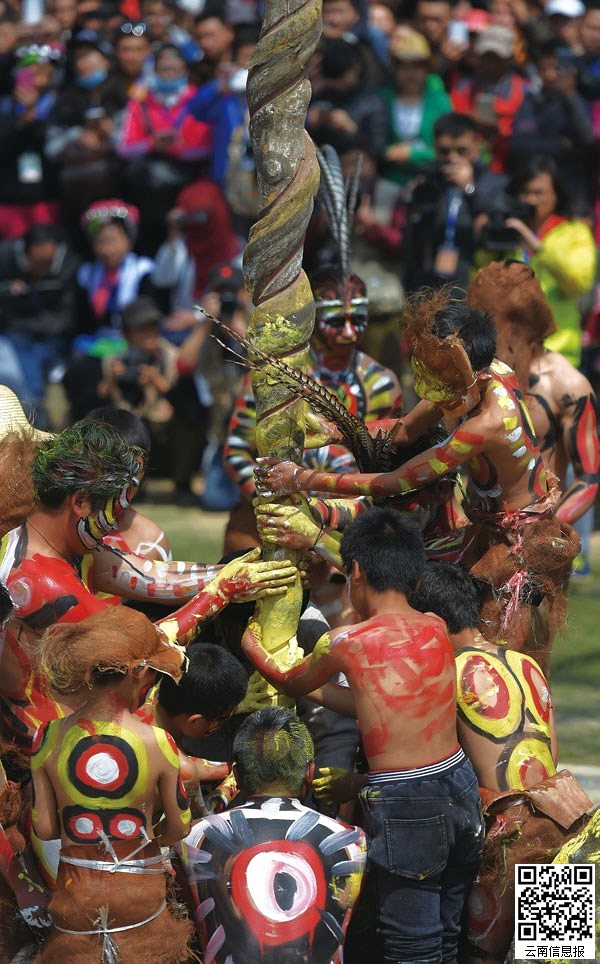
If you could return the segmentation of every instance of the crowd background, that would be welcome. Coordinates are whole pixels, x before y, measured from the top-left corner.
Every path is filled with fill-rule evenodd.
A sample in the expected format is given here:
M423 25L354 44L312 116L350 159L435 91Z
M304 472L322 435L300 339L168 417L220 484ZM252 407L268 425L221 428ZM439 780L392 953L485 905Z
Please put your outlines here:
M153 440L153 470L173 481L173 499L181 506L199 501L191 482L203 466L205 508L227 509L238 500L237 486L222 471L221 452L242 372L210 336L210 323L193 307L199 303L243 334L250 316L250 300L242 282L241 254L258 206L245 96L247 66L259 36L261 3L251 0L47 0L0 0L0 382L11 386L40 427L55 429L105 403L127 407L145 420ZM353 268L366 280L370 301L369 352L403 377L405 365L398 324L404 293L425 284L451 283L464 290L474 269L494 258L513 257L529 261L538 275L558 325L552 346L585 372L595 387L600 379L600 288L596 281L596 247L600 234L600 5L573 0L323 0L323 38L309 69L313 92L306 125L316 144L334 146L348 172L363 152L360 194L354 223ZM305 258L309 272L322 262L324 226L318 206L308 231Z

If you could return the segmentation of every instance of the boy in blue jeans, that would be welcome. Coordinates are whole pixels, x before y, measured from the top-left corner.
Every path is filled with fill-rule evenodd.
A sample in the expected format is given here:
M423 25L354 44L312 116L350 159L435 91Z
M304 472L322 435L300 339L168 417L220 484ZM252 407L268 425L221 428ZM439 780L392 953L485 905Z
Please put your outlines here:
M290 669L283 669L262 649L259 623L251 621L244 636L243 649L259 670L275 687L296 698L318 689L338 671L346 675L350 690L339 687L339 710L356 716L369 766L369 784L362 794L371 836L369 857L377 891L379 929L384 940L384 962L434 964L456 962L462 907L481 858L484 835L476 776L457 741L455 668L453 652L444 622L431 614L420 614L409 605L406 597L414 590L424 567L423 541L417 529L393 509L375 508L358 518L345 531L340 549L348 577L351 602L363 621L322 636L311 655Z

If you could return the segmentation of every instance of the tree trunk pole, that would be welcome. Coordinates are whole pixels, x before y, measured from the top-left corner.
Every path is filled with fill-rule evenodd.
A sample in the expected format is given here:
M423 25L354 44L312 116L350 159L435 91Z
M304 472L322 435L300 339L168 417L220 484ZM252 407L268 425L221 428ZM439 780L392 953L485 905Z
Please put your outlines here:
M261 214L252 229L244 256L244 275L255 306L247 338L265 352L278 356L294 367L306 371L309 340L313 330L315 309L311 288L302 267L304 239L319 182L319 170L312 142L304 127L311 89L307 76L308 63L319 42L322 26L322 0L266 0L261 36L250 65L247 94L250 116L250 133L256 164ZM259 455L285 458L301 462L304 444L304 402L293 397L284 382L267 368L251 374L257 413L257 447ZM258 603L258 616L265 648L285 665L296 658L296 634L302 599L300 579L284 596ZM265 548L264 557L274 559L292 557L296 562L300 554L287 550ZM264 696L274 703L287 703L264 682Z

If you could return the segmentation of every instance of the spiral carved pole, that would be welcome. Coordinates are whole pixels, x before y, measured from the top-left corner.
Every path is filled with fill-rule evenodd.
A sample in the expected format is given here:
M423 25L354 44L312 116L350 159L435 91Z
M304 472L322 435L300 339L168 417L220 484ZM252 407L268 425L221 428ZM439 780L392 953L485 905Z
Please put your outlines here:
M307 65L319 42L322 26L321 0L266 0L261 38L251 61L247 92L250 115L250 132L256 163L261 213L251 232L244 256L244 274L255 307L247 339L265 352L279 357L295 368L306 370L309 341L314 323L314 303L308 279L302 269L303 244L319 182L319 170L311 140L305 130L305 119L311 91L307 75ZM281 457L301 462L304 439L303 401L294 396L281 378L267 367L251 375L257 411L257 446L259 455ZM302 590L299 579L285 596L260 602L258 614L264 648L285 665L297 657L296 631L301 608ZM257 702L288 702L264 682L258 684ZM265 558L283 558L296 555L289 550L265 549Z

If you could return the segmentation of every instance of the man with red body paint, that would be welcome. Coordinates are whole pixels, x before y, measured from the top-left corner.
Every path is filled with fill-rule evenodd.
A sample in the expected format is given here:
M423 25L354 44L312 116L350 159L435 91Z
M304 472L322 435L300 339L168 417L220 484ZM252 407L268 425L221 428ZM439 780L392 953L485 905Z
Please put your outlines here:
M476 777L457 740L455 667L452 649L443 620L415 612L406 599L414 589L424 566L424 544L418 531L394 510L371 509L345 529L340 550L349 579L351 603L363 622L320 637L311 656L284 670L262 649L259 624L251 620L242 644L247 655L270 682L289 695L299 697L319 688L336 673L344 672L354 697L356 716L370 770L363 801L372 838L369 856L377 888L379 928L383 937L385 962L456 961L460 919L465 898L482 855L483 833Z

